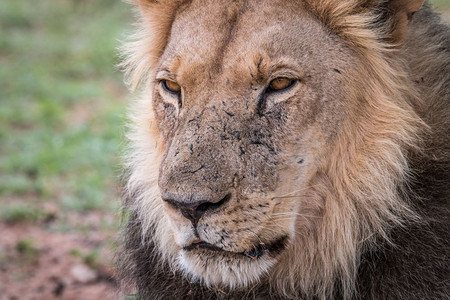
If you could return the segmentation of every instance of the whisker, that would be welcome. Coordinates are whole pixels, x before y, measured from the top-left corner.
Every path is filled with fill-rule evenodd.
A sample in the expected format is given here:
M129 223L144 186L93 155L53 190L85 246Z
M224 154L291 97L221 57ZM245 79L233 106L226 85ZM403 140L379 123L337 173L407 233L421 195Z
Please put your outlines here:
M263 243L260 237L258 236L260 235L258 235L252 230L248 228L249 229L246 229L248 232L256 236L256 237L259 241L260 244L264 244Z
M289 198L302 197L304 196L298 195L291 195L300 192L305 191L312 188L316 187L318 185L312 185L314 186L309 186L301 189L290 192L283 195L272 197L272 199L278 199Z
M280 199L293 198L306 197L303 195L293 195L289 196L282 196L272 197L272 199Z
M320 218L320 216L316 216L312 215L304 214L293 212L286 212L284 213L274 213L269 217L276 216L296 216L307 217L316 218Z
M301 232L298 230L294 230L293 232L297 235L299 235L304 237L308 236L304 233L306 232ZM264 229L278 234L278 233L280 233L273 228L266 228ZM286 229L282 226L277 224L270 224L273 225L278 225L275 227L278 227L282 229Z

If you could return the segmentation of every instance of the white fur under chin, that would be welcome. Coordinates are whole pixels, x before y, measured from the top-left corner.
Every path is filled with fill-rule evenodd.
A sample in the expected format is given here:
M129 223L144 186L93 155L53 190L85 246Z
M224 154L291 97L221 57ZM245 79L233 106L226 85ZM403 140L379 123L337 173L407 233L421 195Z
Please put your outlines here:
M269 269L276 263L276 260L265 255L255 260L246 257L236 258L227 257L217 253L212 257L205 258L198 254L181 250L178 259L178 269L182 270L184 274L191 278L193 281L202 282L208 286L225 286L234 289L246 287L259 281L262 276L268 273Z

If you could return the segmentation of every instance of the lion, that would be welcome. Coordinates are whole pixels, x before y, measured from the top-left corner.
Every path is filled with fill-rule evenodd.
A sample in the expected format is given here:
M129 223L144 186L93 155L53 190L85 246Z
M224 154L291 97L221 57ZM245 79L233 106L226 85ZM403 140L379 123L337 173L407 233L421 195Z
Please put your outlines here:
M139 299L444 299L450 295L449 266L449 209L450 31L423 0L227 0L210 1L190 0L135 0L139 21L135 35L124 47L123 67L131 88L141 90L130 112L129 150L125 160L126 177L124 206L126 213L122 250L118 253L118 268L124 292L135 292Z

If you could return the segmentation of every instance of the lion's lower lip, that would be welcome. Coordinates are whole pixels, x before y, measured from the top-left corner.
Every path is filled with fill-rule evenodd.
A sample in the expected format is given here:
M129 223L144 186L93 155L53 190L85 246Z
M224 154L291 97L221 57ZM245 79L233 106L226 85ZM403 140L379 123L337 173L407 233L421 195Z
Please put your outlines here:
M285 235L269 243L261 243L255 246L250 250L242 252L234 252L225 250L217 246L210 244L206 242L194 243L188 246L182 249L186 251L191 251L197 249L204 249L208 250L241 255L245 256L251 259L257 259L266 253L275 254L279 253L285 248L287 243L288 237Z
M214 251L226 251L221 248L213 245L206 242L201 242L199 243L194 243L188 246L183 248L184 250L189 251L196 249L206 249Z

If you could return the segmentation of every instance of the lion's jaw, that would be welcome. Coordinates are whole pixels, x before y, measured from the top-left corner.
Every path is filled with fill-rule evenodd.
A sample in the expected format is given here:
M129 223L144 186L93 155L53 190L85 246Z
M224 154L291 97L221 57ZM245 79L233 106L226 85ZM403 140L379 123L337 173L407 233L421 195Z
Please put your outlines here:
M287 198L272 199L266 198L236 198L234 194L225 207L206 214L194 225L171 207L166 204L164 208L169 220L177 250L176 256L178 267L192 278L213 286L226 286L232 288L244 287L256 282L272 268L280 259L289 246L290 239L296 237L295 221L297 217L295 203L290 202L282 203ZM299 193L290 193L286 197L292 197ZM241 210L246 212L240 215Z
M162 198L187 203L203 200L217 202L228 195L230 199L221 207L207 212L194 224L172 205L163 203L164 213L169 221L173 235L160 239L167 243L174 243L176 263L184 273L209 285L235 287L246 286L259 280L289 253L291 241L308 234L316 220L321 217L322 199L308 196L311 191L311 181L344 114L342 81L327 65L318 63L325 57L337 57L339 52L341 60L332 64L336 69L346 70L346 62L342 60L346 49L338 49L321 24L295 6L296 12L273 6L275 14L294 13L304 18L281 27L274 18L269 20L249 6L240 16L224 16L221 9L210 5L185 9L174 22L170 39L155 74L172 78L183 87L181 104L171 100L170 96L157 83L153 87L153 102L156 119L165 144L165 151L159 174L159 185ZM291 76L299 80L290 90L263 96L264 90L273 77ZM305 35L300 41L293 32L303 31ZM303 49L306 60L296 54L297 49ZM313 46L312 39L322 42L321 47ZM212 28L222 28L224 34L219 34ZM230 41L227 32L233 32L234 39ZM279 41L276 45L271 41L275 35ZM202 13L201 21L194 17ZM327 111L339 112L330 115ZM230 19L236 18L231 26ZM262 96L265 102L261 108Z
M163 201L164 212L173 234L161 244L176 243L176 264L185 274L208 285L235 288L244 287L259 281L280 260L288 249L290 241L298 234L302 234L303 228L297 230L296 225L301 203L294 200L305 199L308 189L301 186L306 186L305 160L312 157L305 152L301 159L297 154L287 155L275 155L270 159L282 165L279 170L265 161L257 161L257 165L266 167L253 177L241 171L244 167L241 162L235 168L227 169L218 160L209 166L204 160L199 165L206 165L200 171L190 172L188 179L176 181L175 188L192 199L200 195L204 198L214 200L215 193L210 193L211 183L203 179L218 171L227 170L213 182L221 188L216 188L218 199L228 197L227 202L217 208L207 212L194 224L175 207ZM165 178L184 178L181 169L192 170L191 165L198 166L197 158L202 156L195 149L184 157L179 148L172 144L172 148L181 162L181 167L176 165L177 160L171 156L172 150L168 151L162 164L159 179L163 198L167 198L167 192L174 183ZM209 135L204 135L200 138L196 136L196 143L212 147L202 147L202 153L213 153L218 150L223 151L227 146L217 147L215 143L201 141ZM276 175L276 181L272 180L273 186L269 185L271 179L261 180L261 176L271 176L263 174L267 169ZM306 214L313 218L320 216L320 210L312 209ZM236 147L251 153L245 145L237 143ZM227 157L222 158L225 162L233 161L233 152ZM218 130L219 135L227 134ZM262 160L268 156L261 155ZM256 172L252 168L249 172ZM233 175L228 178L227 173ZM254 179L250 183L248 178ZM217 152L216 157L221 156ZM298 187L293 190L292 186ZM184 141L192 142L188 139Z

